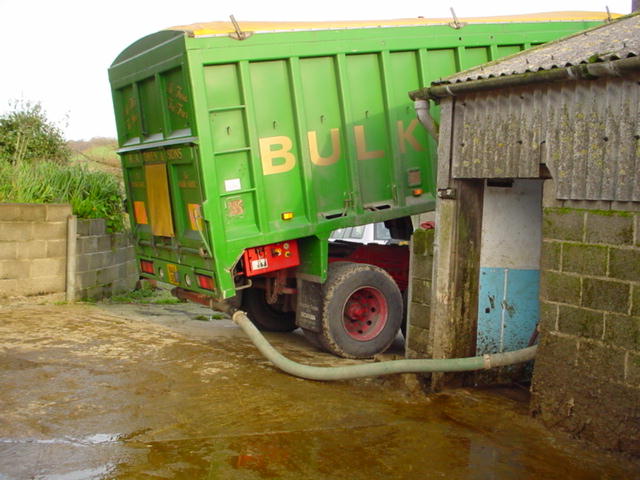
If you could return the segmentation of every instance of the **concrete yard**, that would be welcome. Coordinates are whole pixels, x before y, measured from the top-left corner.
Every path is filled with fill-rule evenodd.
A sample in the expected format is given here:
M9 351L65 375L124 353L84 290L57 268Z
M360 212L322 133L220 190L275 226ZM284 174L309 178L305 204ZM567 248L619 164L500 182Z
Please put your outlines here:
M640 478L640 466L628 459L601 454L568 438L551 434L529 415L525 389L461 389L426 397L406 376L330 383L300 380L274 370L229 320L212 318L206 309L193 305L39 305L26 303L0 306L0 479L256 479L260 478L305 479L621 479ZM286 355L303 362L319 365L352 363L320 352L307 345L299 334L269 334L272 343Z

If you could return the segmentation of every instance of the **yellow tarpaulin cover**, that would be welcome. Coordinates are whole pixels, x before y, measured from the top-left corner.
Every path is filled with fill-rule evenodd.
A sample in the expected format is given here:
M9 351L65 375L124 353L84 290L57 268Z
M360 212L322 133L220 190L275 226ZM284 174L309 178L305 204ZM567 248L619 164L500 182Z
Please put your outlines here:
M248 32L266 32L303 30L324 30L375 27L406 26L435 25L445 25L453 22L453 18L425 18L420 17L404 19L356 21L320 21L316 22L302 21L269 22L253 21L238 21L241 30ZM605 20L609 15L605 12L565 11L513 15L505 16L458 18L459 23L499 23L522 22L569 21L584 21ZM236 31L231 21L216 21L171 27L167 30L178 30L187 32L194 36L225 35ZM620 14L611 14L611 18L618 18Z

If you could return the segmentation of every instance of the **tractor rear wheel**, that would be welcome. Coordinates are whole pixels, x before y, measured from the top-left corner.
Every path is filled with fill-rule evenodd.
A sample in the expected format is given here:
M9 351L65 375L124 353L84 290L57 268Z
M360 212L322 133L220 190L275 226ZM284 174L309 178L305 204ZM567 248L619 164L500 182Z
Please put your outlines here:
M384 351L389 347L395 338L401 325L403 313L403 301L399 288L391 276L380 268L372 265L346 262L330 263L328 277L323 287L323 298L321 316L321 331L317 337L325 349L339 356L350 358L368 358Z

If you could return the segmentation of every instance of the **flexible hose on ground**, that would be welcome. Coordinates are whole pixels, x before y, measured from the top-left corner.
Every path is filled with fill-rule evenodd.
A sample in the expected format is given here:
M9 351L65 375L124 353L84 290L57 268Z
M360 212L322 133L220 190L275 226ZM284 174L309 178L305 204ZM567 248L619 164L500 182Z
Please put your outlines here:
M326 367L319 367L300 364L285 357L272 347L247 316L245 312L236 311L232 318L235 323L241 327L261 353L278 368L291 375L302 378L322 381L341 380L402 373L457 372L478 370L510 365L526 362L534 359L537 346L528 347L520 350L502 353L474 357L451 359L410 359L342 366Z

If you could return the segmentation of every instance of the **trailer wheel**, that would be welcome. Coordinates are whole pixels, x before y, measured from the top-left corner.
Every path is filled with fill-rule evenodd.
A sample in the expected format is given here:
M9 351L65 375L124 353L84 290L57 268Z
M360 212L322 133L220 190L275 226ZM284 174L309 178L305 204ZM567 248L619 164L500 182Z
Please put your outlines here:
M316 332L306 329L302 328L302 333L303 331L304 336L309 343L315 347L321 350L325 350L324 349L323 345L320 339L320 334Z
M389 347L395 338L402 322L403 308L402 296L396 283L388 273L376 266L365 264L342 262L330 263L328 277L323 289L324 296L322 310L322 330L319 335L319 339L325 349L337 355L348 358L367 358L384 351Z
M249 288L243 292L242 299L242 307L252 322L259 330L275 332L289 332L295 330L297 327L295 323L295 312L283 311L279 301L272 305L267 302L265 294L265 290L258 288Z

